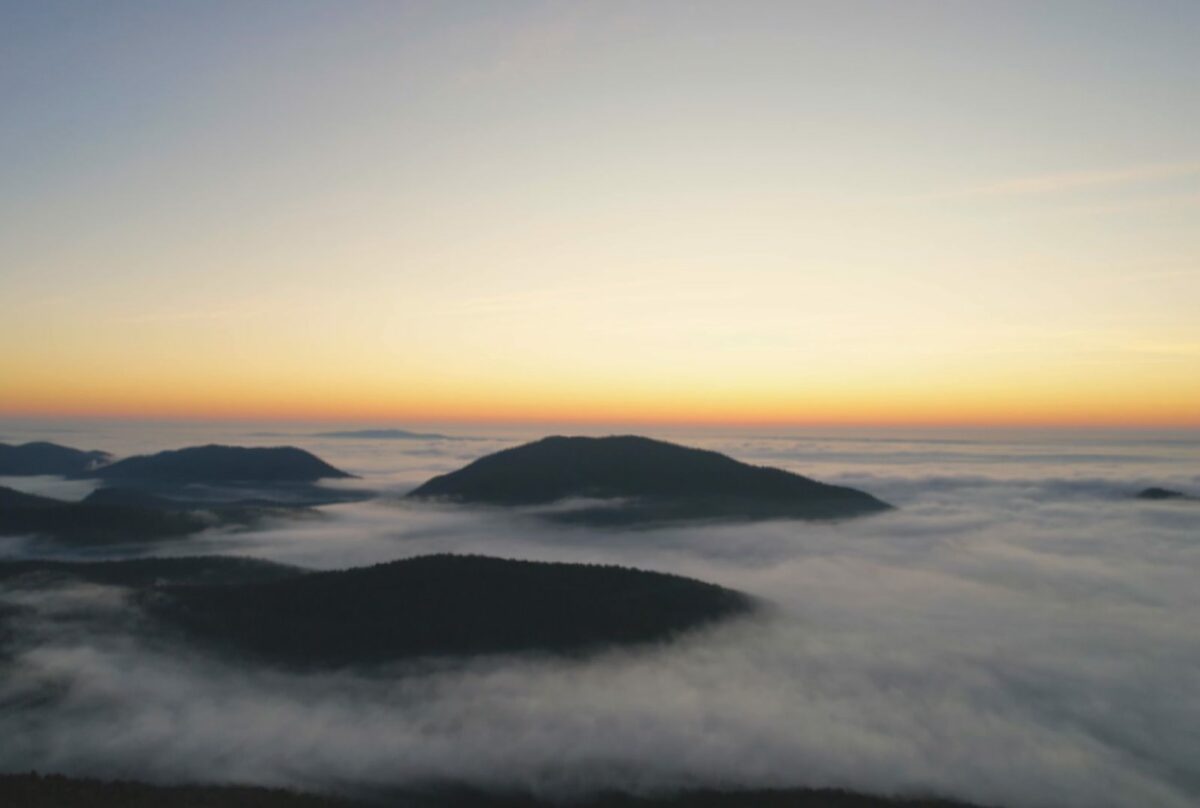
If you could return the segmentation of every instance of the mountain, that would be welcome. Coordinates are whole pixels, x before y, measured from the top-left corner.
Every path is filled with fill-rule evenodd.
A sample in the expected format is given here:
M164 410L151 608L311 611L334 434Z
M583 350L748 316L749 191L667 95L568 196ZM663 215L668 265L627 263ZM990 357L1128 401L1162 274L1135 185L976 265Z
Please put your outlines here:
M609 645L660 640L714 620L750 611L755 603L748 595L680 576L608 566L518 561L476 556L433 555L343 571L310 573L277 581L227 586L160 587L143 595L143 606L155 615L216 648L288 667L310 668L382 663L406 658L529 651L580 652Z
M891 506L869 494L852 488L825 484L781 469L748 465L721 454L637 436L620 436L596 438L555 436L488 455L456 471L433 478L407 495L411 497L508 506L542 505L570 498L618 500L617 504L553 512L551 518L595 524L626 524L687 519L732 519L783 518L822 519L857 516L889 510Z
M124 487L101 487L90 492L81 502L96 505L117 505L174 510L182 509L181 503L140 488Z
M458 439L446 435L435 433L421 433L398 429L364 429L366 430L338 431L316 433L316 437L337 438L362 439L420 440L454 440Z
M1158 487L1149 487L1138 492L1135 497L1139 499L1157 501L1168 500L1189 501L1198 499L1176 490L1166 489Z
M295 447L254 448L216 445L209 445L160 452L156 454L129 457L80 475L110 481L130 481L160 483L298 483L330 478L349 478L353 476L330 465L311 453Z
M136 488L102 488L92 492L80 502L70 502L24 493L0 486L0 535L30 535L48 539L59 544L82 547L115 544L135 544L180 538L209 528L222 527L244 528L254 525L264 519L300 516L314 513L307 504L259 499L247 499L224 501L203 501L174 499ZM289 495L299 496L289 489Z
M0 535L32 535L46 537L60 543L81 546L150 542L181 537L208 528L212 523L195 514L129 505L111 505L68 502L22 493L0 486Z
M0 476L73 475L84 473L111 461L111 454L99 451L84 451L48 442L32 442L19 445L0 444Z

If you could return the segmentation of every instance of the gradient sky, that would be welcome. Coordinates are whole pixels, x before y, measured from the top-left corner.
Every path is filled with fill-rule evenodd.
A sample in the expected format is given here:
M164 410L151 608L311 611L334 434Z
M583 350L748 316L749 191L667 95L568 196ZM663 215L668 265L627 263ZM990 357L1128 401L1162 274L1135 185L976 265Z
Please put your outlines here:
M452 419L827 423L1200 425L1200 2L599 2L595 3L339 2L68 3L0 1L0 414L326 418L391 422Z

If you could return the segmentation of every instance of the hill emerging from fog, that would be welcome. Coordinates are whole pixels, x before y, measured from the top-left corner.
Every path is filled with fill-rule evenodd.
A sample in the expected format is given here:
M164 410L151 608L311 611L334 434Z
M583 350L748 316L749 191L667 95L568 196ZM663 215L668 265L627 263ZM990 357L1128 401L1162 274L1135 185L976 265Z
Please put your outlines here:
M225 586L162 587L144 594L143 605L156 616L215 648L286 667L322 668L384 663L408 658L534 651L568 653L664 639L715 620L752 611L755 601L745 594L680 576L609 566L518 561L476 556L434 555L342 571L310 573L275 581Z
M112 457L106 452L80 450L48 442L32 442L19 445L0 444L0 476L73 475L84 473L111 461Z
M304 504L275 502L265 499L224 502L199 502L168 499L137 488L103 488L93 492L80 502L65 501L21 492L0 486L0 536L30 536L62 547L81 548L100 548L111 545L146 544L184 538L207 529L221 527L240 529L249 528L265 519L304 516L313 512Z
M889 510L891 506L869 494L852 488L826 484L781 469L745 464L717 452L693 448L637 436L618 436L597 438L555 436L488 455L456 471L433 478L407 495L411 497L506 506L543 505L573 498L616 500L614 504L553 512L552 518L596 524L613 524L702 519L755 519L772 518L833 519L865 515Z
M324 479L345 479L353 476L332 466L309 452L295 447L247 447L208 445L160 452L155 454L129 457L80 475L107 481L163 484L306 483Z
M58 543L73 546L94 546L150 542L179 538L203 530L213 523L195 514L129 505L116 505L69 502L19 492L12 489L0 487L0 535L26 535L48 538Z

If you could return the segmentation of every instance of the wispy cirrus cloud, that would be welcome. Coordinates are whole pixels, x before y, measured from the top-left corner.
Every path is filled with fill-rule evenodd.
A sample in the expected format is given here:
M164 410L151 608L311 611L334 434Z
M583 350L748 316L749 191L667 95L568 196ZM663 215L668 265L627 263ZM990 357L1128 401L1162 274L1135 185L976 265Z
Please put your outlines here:
M1200 176L1200 161L1187 162L1146 164L1127 167L1044 173L1021 176L954 190L919 195L912 198L923 200L1046 195Z

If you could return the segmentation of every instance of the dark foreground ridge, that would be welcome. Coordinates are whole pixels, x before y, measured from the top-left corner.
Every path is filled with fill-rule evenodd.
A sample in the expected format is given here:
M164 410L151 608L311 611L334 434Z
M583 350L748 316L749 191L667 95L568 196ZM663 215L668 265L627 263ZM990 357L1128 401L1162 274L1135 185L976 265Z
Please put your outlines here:
M129 457L80 475L110 481L124 481L175 484L201 483L214 484L243 483L303 483L332 478L349 478L353 476L332 466L309 452L295 447L245 447L209 445L161 452L151 455Z
M865 515L888 510L891 506L869 494L855 489L826 484L781 469L748 465L721 454L637 436L595 437L551 437L482 457L459 470L433 478L410 493L410 497L507 506L542 505L570 498L622 500L619 504L553 512L552 518L595 524L628 524L675 520L780 518L831 519Z
M306 669L376 664L417 657L536 651L570 653L601 649L606 646L661 640L712 621L750 611L756 601L742 593L679 576L612 566L519 561L477 556L434 555L343 571L310 573L277 581L229 586L160 587L143 593L142 602L149 612L215 648L281 666Z
M48 442L32 442L19 445L0 444L0 476L77 475L94 469L111 461L111 455L101 451L84 451Z
M17 808L200 808L382 808L387 805L408 808L584 808L974 808L965 803L935 799L879 797L826 789L794 789L727 791L689 791L667 796L633 796L622 794L606 794L564 802L521 795L510 795L466 790L406 792L391 798L373 798L356 801L256 787L184 785L168 786L71 778L56 775L0 774L0 804Z

